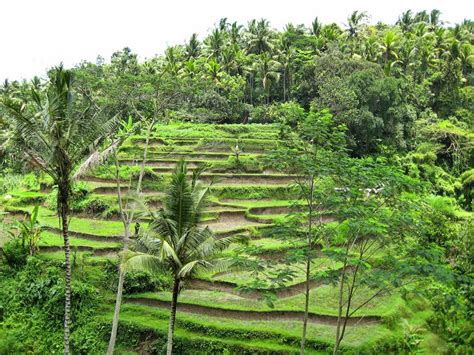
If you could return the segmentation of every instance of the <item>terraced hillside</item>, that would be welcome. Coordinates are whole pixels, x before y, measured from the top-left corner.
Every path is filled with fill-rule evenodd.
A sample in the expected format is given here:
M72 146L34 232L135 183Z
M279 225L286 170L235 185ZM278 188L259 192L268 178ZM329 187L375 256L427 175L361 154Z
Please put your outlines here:
M150 143L143 192L151 208L159 208L161 196L177 160L186 159L191 171L201 164L208 165L202 178L212 183L212 195L206 211L204 223L218 235L240 234L247 237L246 245L236 244L230 249L229 254L243 254L247 257L265 261L269 267L264 273L268 275L289 267L282 262L283 255L299 246L290 241L275 238L271 230L277 223L285 219L297 200L295 190L291 185L294 177L285 175L268 168L265 163L265 155L276 146L278 138L276 127L269 125L233 125L219 126L195 125L158 126ZM177 320L176 351L183 354L190 348L200 348L204 352L239 352L289 353L298 352L302 326L304 298L303 292L304 270L297 264L292 266L295 277L276 290L272 305L264 297L272 283L266 282L263 274L252 271L226 272L205 275L185 285L180 295ZM99 278L99 270L111 262L117 262L122 240L123 227L118 215L114 166L110 163L100 167L83 179L78 185L83 196L75 211L70 227L75 261L84 265L80 272L89 272L91 278ZM374 300L368 307L360 309L350 320L343 348L349 352L377 352L396 344L404 334L399 322L401 315L414 323L419 315L411 316L411 309L397 293ZM128 336L132 333L140 334L140 340L162 339L166 336L169 303L172 295L167 290L127 294L122 308L119 338L123 350L130 350L137 345L129 342ZM40 222L47 227L40 244L42 258L59 260L63 258L58 222L52 204L54 193L46 183L41 189L19 190L3 197L5 209L11 212L6 218L11 220L31 211L35 204L41 204L39 215ZM335 287L315 280L312 284L308 336L309 353L327 352L333 342L337 317L337 292ZM120 173L124 189L136 178L143 155L144 136L134 136L126 141L119 154L122 166ZM106 291L102 311L97 317L106 327L112 318L114 293L112 289ZM340 268L330 260L320 256L313 261L313 272ZM147 220L139 220L142 229L146 226ZM326 223L338 223L328 216ZM245 291L251 285L253 290Z

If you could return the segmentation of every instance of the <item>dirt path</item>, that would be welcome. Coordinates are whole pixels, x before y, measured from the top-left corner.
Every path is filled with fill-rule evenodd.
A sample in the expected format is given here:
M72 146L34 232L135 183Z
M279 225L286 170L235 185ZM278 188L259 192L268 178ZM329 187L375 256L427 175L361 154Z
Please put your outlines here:
M197 314L202 314L213 317L229 318L243 320L247 321L251 320L264 321L280 321L285 320L302 321L303 317L303 312L297 311L254 311L232 310L185 303L180 302L177 307L178 311ZM164 308L169 308L171 302L146 298L128 298L125 303L131 303ZM337 325L337 316L332 316L309 313L309 321L313 323L332 325ZM351 317L348 321L348 325L369 324L380 322L382 317L372 316L366 317Z
M216 233L229 230L259 226L264 226L264 223L254 222L250 221L245 218L245 212L241 211L227 211L220 213L219 217L217 220L209 222L204 222L203 225L208 226L212 231Z

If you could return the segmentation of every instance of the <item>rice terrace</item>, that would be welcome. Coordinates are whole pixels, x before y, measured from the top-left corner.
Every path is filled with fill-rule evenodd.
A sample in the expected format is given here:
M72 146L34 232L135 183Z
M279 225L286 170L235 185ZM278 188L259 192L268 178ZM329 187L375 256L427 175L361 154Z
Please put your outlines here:
M364 10L351 13L344 24L324 23L317 18L309 25L290 24L277 31L264 19L241 24L222 19L200 39L194 33L186 43L167 47L163 54L141 61L128 47L114 53L109 60L84 61L71 68L60 63L28 81L5 80L0 90L0 354L339 354L472 354L474 350L473 321L473 195L474 23L470 20L455 24L442 21L441 11L408 11L391 24L372 21Z

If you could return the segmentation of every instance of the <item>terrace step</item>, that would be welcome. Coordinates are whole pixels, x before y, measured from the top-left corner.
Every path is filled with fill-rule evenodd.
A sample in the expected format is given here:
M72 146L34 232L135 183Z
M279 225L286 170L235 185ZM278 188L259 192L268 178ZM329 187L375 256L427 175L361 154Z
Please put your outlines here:
M228 153L220 152L150 152L148 156L150 160L161 158L159 159L185 159L183 158L190 159L196 159L209 161L216 160L227 160L229 157L235 155L229 151ZM243 157L248 156L260 156L260 154L250 154L244 153L239 156ZM127 160L126 158L122 160Z
M248 321L256 320L261 321L280 321L284 320L299 321L303 319L304 312L298 311L279 311L275 310L269 311L250 311L212 307L182 302L178 302L177 311L198 314L202 314L208 316L243 320ZM126 298L125 302L169 309L170 305L169 301L141 297L137 298ZM308 315L308 321L313 323L329 325L337 325L338 317L328 315L318 314L310 312ZM363 317L350 317L347 322L347 325L370 324L379 323L382 317L376 316L365 316Z
M108 242L115 243L124 241L123 240L123 236L116 235L108 236L103 236L92 234L80 232L69 230L68 235L74 238L86 239L91 241ZM45 229L46 230L50 232L55 234L62 235L62 231L60 228L56 227L46 226Z
M95 248L88 246L71 246L71 252L77 251L82 252L91 252L95 256L116 256L121 249L122 248ZM40 246L39 248L41 253L50 253L64 250L64 246Z
M295 354L299 354L299 350L298 345L299 337L286 337L287 341L281 341L281 335L276 331L273 336L266 331L262 332L261 336L250 339L244 335L229 336L227 329L229 328L224 328L225 336L221 336L220 328L213 327L209 328L208 323L204 328L199 320L184 320L188 324L197 325L198 327L192 326L192 330L182 324L181 314L178 314L175 330L175 348L182 339L188 342L191 338L194 344L198 342L209 343L213 343L214 353L219 354L223 353L238 354L243 353L247 354L251 353L280 354L284 355ZM168 329L168 314L157 308L144 305L125 304L122 309L120 323L125 326L129 324L147 333L147 339L153 340L153 334L158 335L160 339L165 339ZM319 352L307 347L307 354L322 354ZM106 320L107 324L111 321L113 309L109 310L109 316ZM147 313L147 317L143 317L143 313ZM291 343L297 344L292 346Z
M293 181L292 178L286 175L262 174L224 174L222 173L210 174L202 173L200 180L206 182L214 182L216 186L227 185L246 185L250 186L255 185L288 185ZM109 186L101 186L97 187L92 191L95 193L102 194L100 193L109 194L111 190L117 190L113 185L114 179L89 176L81 177L81 181L100 183L109 184ZM145 193L152 192L158 192L155 190L146 188L141 191ZM170 174L157 174L160 176L170 176Z

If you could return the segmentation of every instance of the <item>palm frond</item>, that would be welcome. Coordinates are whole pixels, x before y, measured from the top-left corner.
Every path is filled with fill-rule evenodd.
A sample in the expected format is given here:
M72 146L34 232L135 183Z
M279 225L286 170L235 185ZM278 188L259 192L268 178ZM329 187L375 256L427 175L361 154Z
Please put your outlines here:
M148 254L129 251L122 252L122 264L124 271L147 271L151 273L160 273L166 270L166 268L162 261L157 257L153 255Z
M123 141L122 139L117 139L104 150L102 151L96 150L77 168L75 173L73 176L73 180L76 180L83 176L99 165L106 161L114 152Z

